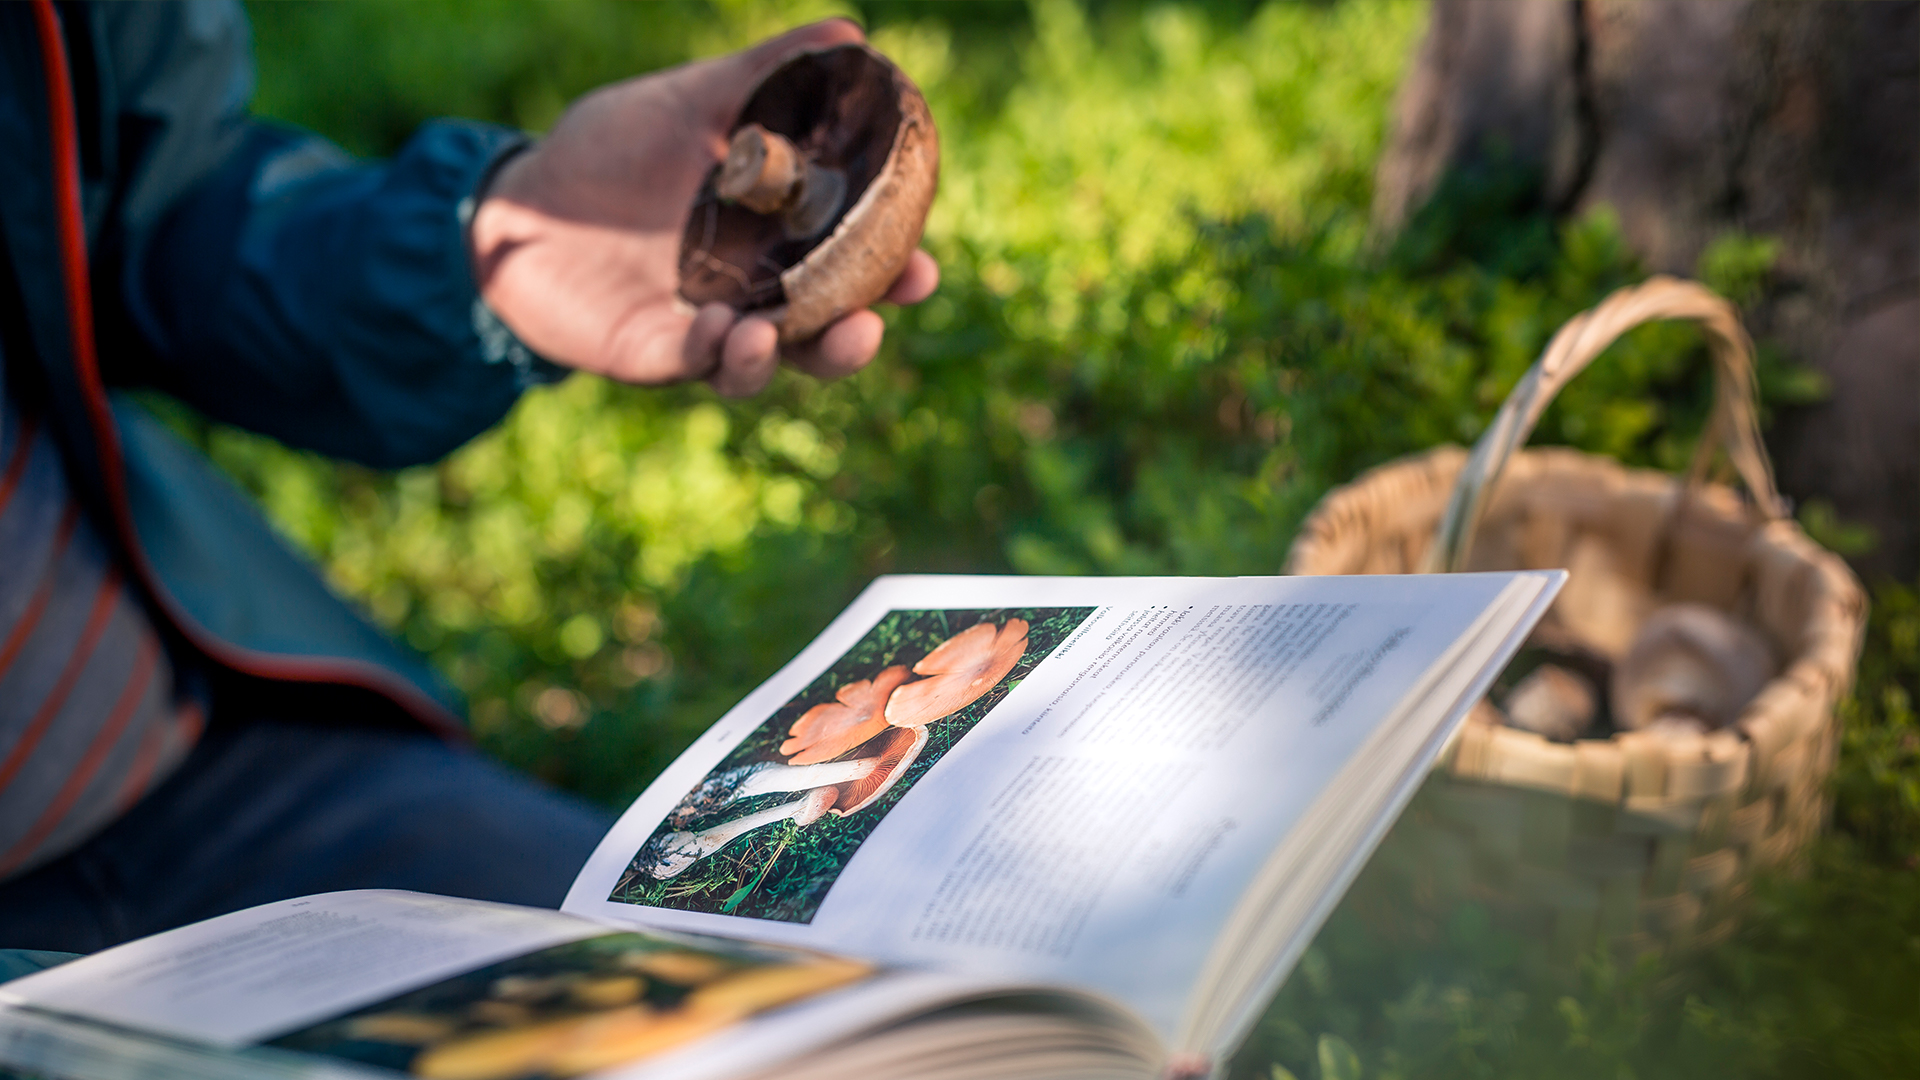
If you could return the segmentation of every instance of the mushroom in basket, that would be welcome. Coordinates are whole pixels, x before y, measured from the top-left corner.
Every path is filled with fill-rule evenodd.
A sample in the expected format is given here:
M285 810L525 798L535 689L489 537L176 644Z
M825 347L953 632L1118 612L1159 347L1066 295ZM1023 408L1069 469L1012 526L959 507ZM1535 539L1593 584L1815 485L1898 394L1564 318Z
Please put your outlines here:
M1683 603L1661 607L1648 618L1613 675L1612 696L1617 725L1628 730L1660 726L1710 730L1730 724L1774 674L1775 664L1770 646L1757 630L1705 604Z

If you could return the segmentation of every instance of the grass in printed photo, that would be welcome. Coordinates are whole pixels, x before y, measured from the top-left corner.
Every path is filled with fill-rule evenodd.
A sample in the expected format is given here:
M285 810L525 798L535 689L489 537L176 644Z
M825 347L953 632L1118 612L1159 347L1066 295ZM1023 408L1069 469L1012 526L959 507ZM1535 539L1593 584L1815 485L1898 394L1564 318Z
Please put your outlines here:
M548 948L443 980L271 1041L273 1046L362 1062L421 1077L466 1080L528 1080L567 1077L652 1058L752 1016L865 978L873 969L857 961L710 939L626 932L609 934Z
M836 880L867 837L910 788L1096 609L1079 607L890 612L834 664L745 739L683 799L641 847L608 898L616 902L793 922L810 922Z

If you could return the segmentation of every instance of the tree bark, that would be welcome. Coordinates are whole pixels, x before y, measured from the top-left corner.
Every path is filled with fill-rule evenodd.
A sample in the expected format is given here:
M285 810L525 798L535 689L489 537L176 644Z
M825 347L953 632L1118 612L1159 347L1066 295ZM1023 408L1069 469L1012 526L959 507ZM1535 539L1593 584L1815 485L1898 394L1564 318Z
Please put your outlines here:
M1687 275L1712 239L1732 229L1779 238L1783 248L1766 296L1749 314L1750 328L1824 374L1832 392L1818 405L1783 411L1768 434L1783 490L1798 500L1828 499L1842 519L1872 526L1880 543L1854 562L1865 574L1911 577L1920 569L1920 2L1807 4L1769 0L1434 0L1430 25L1396 105L1394 134L1376 175L1375 227L1391 232L1417 210L1450 172L1498 161L1532 170L1540 204L1560 215L1612 206L1630 245L1651 269Z

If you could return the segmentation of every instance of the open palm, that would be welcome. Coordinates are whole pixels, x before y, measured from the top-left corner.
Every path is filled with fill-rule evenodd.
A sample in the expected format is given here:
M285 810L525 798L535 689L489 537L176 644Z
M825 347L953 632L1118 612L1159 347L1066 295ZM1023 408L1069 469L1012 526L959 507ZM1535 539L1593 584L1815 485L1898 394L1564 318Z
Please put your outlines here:
M854 23L831 20L798 29L741 52L602 87L574 102L546 138L502 167L473 217L472 235L476 276L486 302L531 349L556 362L634 383L659 384L702 378L732 397L755 393L768 382L781 358L816 376L830 379L856 371L872 359L880 344L882 321L870 310L849 313L811 342L780 349L773 323L714 302L696 310L678 295L679 247L690 209L704 180L726 152L730 127L751 90L767 72L794 53L864 40ZM923 252L916 253L885 299L897 303L918 303L938 284L938 266Z

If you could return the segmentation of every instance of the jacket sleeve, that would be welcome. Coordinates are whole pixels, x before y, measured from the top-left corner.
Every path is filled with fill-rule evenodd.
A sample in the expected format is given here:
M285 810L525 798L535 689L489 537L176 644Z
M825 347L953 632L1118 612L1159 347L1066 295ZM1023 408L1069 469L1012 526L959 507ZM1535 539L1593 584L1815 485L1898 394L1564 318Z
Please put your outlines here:
M99 25L125 146L117 274L125 312L145 348L130 378L168 390L214 418L271 435L290 444L377 466L394 467L436 459L500 419L526 386L561 374L523 349L481 303L471 273L464 224L470 198L496 163L526 142L518 132L462 120L426 123L391 161L359 163L312 134L255 122L245 113L253 81L247 27L237 3L105 5Z

